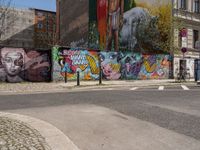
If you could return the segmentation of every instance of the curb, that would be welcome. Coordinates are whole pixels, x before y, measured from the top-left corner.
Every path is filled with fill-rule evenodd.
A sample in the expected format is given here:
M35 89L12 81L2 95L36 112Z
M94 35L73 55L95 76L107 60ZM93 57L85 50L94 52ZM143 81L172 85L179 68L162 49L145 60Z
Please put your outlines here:
M0 116L3 117L7 117L16 120L18 120L25 123L29 125L33 128L37 130L45 139L48 144L51 148L53 150L80 150L66 135L57 128L54 126L44 121L34 118L27 116L15 114L9 113L0 112Z

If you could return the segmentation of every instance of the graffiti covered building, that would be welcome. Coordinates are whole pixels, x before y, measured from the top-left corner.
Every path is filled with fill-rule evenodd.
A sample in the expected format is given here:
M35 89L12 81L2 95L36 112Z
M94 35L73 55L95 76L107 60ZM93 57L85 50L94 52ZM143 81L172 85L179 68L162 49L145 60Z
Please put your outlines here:
M101 67L102 71L103 79L110 80L118 80L141 79L164 79L169 78L169 67L171 62L171 58L169 54L145 54L129 52L130 51L122 52L109 52L101 51L101 52L93 50L83 49L61 48L54 47L52 51L54 65L53 70L53 80L64 80L66 74L68 80L76 80L77 76L77 71L81 72L80 73L80 78L83 80L95 80L99 79L99 72Z
M121 50L126 51L143 52L147 52L166 51L168 45L164 48L163 44L170 41L169 33L166 33L166 30L170 31L170 15L164 13L171 12L170 2L168 1L163 2L159 1L150 1L136 0L138 1L130 0L89 0L89 38L88 43L90 48L112 51L111 50L117 51ZM163 29L163 23L165 23L165 29ZM167 21L166 18L169 18Z
M27 81L34 82L46 82L51 81L51 62L50 51L43 51L35 50L29 49L31 50L20 48L11 48L5 47L0 49L0 81L3 82L12 82L10 83L17 82Z

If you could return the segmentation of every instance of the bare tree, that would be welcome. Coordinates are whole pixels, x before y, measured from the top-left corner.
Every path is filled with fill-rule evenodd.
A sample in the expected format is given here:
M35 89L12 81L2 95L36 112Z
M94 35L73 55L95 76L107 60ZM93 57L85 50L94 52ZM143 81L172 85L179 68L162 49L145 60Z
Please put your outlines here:
M15 21L15 17L14 8L12 6L12 0L0 0L0 41L3 35L5 35L6 31L10 28L11 28L13 24Z

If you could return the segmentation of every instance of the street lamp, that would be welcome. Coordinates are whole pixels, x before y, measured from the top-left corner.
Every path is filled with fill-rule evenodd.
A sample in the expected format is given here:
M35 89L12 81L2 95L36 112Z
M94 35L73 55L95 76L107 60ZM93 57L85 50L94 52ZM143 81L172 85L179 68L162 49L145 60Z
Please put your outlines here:
M200 58L200 41L196 41L195 46L196 50L197 49L199 53L199 60Z

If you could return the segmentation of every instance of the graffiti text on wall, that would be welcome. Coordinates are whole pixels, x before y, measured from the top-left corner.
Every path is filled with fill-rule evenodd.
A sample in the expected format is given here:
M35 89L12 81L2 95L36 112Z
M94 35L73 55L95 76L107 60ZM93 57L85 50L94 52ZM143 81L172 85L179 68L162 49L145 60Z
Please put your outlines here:
M54 59L54 77L59 75L58 71L60 74L64 79L66 72L67 74L67 78L70 80L76 79L77 73L79 70L81 79L89 80L94 79L98 79L99 72L98 59L98 54L96 51L92 51L82 50L82 51L74 49L65 49L61 50L53 50L53 55L57 55L57 59Z

